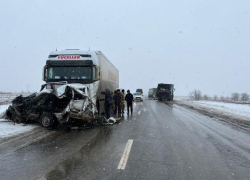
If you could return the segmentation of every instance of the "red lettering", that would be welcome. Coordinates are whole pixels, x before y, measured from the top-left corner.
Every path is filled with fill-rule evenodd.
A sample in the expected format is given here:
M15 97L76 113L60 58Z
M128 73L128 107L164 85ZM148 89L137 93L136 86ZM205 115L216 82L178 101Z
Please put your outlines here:
M80 56L78 55L71 55L73 56L66 55L68 56L65 55L63 56L58 56L58 59L80 59Z

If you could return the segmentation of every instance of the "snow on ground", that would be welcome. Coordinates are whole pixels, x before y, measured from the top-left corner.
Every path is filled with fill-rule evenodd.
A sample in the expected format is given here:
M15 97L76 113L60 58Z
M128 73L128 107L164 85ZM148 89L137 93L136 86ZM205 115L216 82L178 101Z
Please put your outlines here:
M247 117L250 118L250 105L248 104L242 104L226 103L222 102L204 101L193 101L193 103L197 104L204 107L205 105L207 108L214 109L227 113L226 112L235 114L241 116Z
M177 97L179 98L175 98L176 104L182 105L186 105L195 109L205 110L206 111L212 114L222 115L239 120L250 121L250 104L240 104L223 102L209 101L192 101L187 98L183 97Z
M0 139L12 136L16 136L16 135L31 131L32 130L37 127L35 124L23 125L25 124L15 124L11 121L6 120L4 119L0 119ZM9 105L1 105L0 108L0 114L5 112Z

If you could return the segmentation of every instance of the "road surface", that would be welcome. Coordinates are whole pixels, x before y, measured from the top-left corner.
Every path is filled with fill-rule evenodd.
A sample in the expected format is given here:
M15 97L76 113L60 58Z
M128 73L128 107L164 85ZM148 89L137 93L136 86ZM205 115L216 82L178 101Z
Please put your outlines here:
M86 179L151 179L174 179L193 180L197 179L202 180L243 179L250 180L250 134L249 130L225 122L218 119L206 116L199 113L171 103L166 104L155 100L145 100L142 102L136 102L134 106L134 111L133 115L127 115L126 112L122 121L118 124L110 126L102 126L91 129L64 131L50 131L41 129L34 133L8 142L2 143L0 147L0 179L22 180L37 179L41 180Z

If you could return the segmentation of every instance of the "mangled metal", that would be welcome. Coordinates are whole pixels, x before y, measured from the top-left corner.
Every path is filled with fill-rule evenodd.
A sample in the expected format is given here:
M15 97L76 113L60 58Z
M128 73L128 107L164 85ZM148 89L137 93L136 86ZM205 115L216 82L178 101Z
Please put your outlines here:
M16 122L38 121L45 127L51 127L56 125L65 123L69 124L76 123L91 123L97 119L97 111L95 103L93 103L89 97L89 90L87 86L80 84L53 83L49 83L42 85L41 92L32 94L26 97L20 96L16 97L12 102L12 104L7 110L5 116L6 118Z

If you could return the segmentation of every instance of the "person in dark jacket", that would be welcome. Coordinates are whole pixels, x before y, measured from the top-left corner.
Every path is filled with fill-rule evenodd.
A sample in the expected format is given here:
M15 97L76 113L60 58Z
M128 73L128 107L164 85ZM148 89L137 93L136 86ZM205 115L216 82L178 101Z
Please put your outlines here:
M114 112L115 116L118 110L118 117L122 116L121 115L121 109L122 95L120 91L120 90L119 88L114 96L115 108L115 114Z
M101 91L101 94L105 95L105 102L104 104L105 108L106 118L109 119L110 117L110 112L112 107L113 101L113 92L108 89L105 89L105 91Z
M131 115L133 112L133 104L134 98L132 94L131 95L130 90L127 90L127 93L125 97L125 101L127 102L127 114L129 114L129 106L131 110Z

